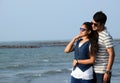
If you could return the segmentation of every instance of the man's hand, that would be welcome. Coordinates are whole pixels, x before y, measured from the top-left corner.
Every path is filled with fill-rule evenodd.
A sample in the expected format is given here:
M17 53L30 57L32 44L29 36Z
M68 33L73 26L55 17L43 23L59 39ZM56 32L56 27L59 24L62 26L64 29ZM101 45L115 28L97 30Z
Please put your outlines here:
M103 82L106 83L107 83L107 82L110 78L110 74L105 73L103 78Z

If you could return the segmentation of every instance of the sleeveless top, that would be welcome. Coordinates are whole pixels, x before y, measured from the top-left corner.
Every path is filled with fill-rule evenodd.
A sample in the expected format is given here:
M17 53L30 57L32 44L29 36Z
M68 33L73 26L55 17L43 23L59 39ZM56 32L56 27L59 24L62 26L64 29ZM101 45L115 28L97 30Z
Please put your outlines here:
M93 66L91 65L84 65L80 64L75 67L73 69L71 73L71 76L77 79L89 80L93 79ZM76 49L75 54L75 59L87 59L89 55L88 56L89 52L90 42L88 41L82 44L79 42L82 40L80 40L76 42L75 51ZM79 52L81 47L83 50L82 49L80 53L78 53L78 50ZM84 55L81 54L85 53L84 54ZM83 51L85 52L82 52Z
M79 42L80 44L81 39L77 41L76 44L75 48L74 57L76 60L81 59L82 60L90 58L89 57L89 51L90 41L88 41L84 43L83 44L80 48L79 46ZM83 72L88 69L93 65L90 64L77 64L76 66L80 68Z

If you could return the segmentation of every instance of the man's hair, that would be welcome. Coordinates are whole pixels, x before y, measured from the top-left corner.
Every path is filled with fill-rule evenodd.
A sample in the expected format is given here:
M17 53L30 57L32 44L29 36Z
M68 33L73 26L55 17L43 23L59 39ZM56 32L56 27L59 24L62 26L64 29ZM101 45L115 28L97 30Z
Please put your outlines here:
M96 22L100 22L101 24L105 24L107 19L107 16L105 15L106 14L101 11L99 11L95 13L93 17L94 21Z

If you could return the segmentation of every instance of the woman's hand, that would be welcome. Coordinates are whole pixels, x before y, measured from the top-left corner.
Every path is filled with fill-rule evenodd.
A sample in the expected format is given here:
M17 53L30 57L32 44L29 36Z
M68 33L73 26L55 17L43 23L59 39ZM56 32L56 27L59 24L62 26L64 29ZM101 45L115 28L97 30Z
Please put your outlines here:
M74 59L72 64L74 65L72 66L76 66L78 62L76 59Z
M79 34L75 36L74 39L76 41L83 36L80 35L82 34Z

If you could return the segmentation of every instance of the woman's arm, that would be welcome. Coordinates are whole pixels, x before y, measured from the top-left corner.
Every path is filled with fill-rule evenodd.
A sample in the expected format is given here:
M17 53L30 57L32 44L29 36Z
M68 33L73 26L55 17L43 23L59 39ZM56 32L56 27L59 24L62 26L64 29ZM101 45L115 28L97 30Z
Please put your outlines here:
M75 58L73 61L73 66L75 66L77 64L93 64L95 61L95 56L91 54L90 53L90 57L91 58L82 60L80 59L76 60Z
M65 49L64 52L67 53L72 52L74 49L74 45L75 39L72 39L68 44Z
M80 34L76 36L69 42L64 51L66 53L72 52L74 49L74 43L81 37Z
M90 58L89 59L81 60L78 59L78 64L93 64L95 61L95 56L91 54L90 53Z

